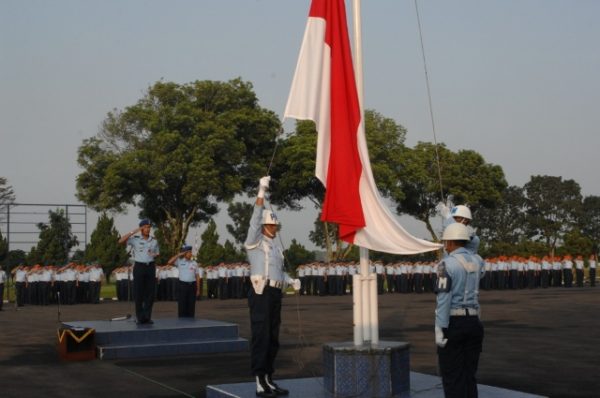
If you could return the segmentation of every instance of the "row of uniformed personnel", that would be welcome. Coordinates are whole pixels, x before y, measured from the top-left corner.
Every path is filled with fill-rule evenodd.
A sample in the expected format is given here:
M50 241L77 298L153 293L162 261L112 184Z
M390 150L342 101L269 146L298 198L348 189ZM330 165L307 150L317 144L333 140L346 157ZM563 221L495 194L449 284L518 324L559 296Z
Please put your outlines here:
M26 304L39 305L45 305L57 303L68 305L79 303L99 303L101 284L104 279L104 273L100 265L84 265L71 263L62 267L49 265L45 266L37 265L31 267L22 265L15 268L11 271L15 284L15 294L18 307Z

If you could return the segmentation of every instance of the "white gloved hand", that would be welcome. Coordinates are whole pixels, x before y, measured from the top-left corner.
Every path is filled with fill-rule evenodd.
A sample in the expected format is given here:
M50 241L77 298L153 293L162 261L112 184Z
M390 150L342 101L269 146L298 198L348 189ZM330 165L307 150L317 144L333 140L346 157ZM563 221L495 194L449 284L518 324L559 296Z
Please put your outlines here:
M435 342L439 347L443 348L446 346L448 339L444 337L443 329L438 326L435 326Z
M436 211L445 219L450 217L450 208L443 202L439 202L436 207Z
M258 198L264 198L265 192L268 190L270 181L270 176L263 176L259 181L259 185Z
M301 281L298 279L293 279L292 282L292 286L295 291L299 291L301 287Z

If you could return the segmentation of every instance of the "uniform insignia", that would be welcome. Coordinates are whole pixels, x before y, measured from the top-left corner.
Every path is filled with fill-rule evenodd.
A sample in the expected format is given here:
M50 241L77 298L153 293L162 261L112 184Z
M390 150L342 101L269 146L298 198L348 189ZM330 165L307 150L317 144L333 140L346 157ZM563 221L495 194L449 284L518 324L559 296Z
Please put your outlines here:
M451 290L452 282L450 277L447 272L445 263L442 261L438 266L436 284L434 288L434 293L441 293L448 292Z

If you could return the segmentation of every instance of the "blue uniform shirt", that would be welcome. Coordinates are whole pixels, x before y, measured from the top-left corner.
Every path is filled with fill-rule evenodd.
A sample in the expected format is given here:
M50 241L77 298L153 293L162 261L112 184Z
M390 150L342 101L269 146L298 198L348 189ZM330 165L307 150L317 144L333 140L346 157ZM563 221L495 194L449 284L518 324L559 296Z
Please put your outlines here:
M251 266L251 276L257 275L264 276L270 280L277 281L285 281L283 268L284 262L283 251L278 239L272 239L262 234L262 215L263 207L255 205L251 219L247 237L244 245L246 249L248 260Z
M147 263L156 261L153 254L159 254L159 249L158 242L154 238L150 236L146 241L142 236L136 235L130 237L127 241L127 245L131 246L133 250L133 255L134 261L139 262Z
M448 327L450 314L450 309L471 308L479 310L479 282L485 273L483 261L479 255L474 255L465 248L458 248L442 260L438 266L438 276L436 281L437 301L435 325L444 328ZM470 266L469 272L461 262L462 261Z
M186 282L196 282L196 277L198 266L197 262L193 260L188 260L184 258L179 258L174 262L179 271L179 280Z

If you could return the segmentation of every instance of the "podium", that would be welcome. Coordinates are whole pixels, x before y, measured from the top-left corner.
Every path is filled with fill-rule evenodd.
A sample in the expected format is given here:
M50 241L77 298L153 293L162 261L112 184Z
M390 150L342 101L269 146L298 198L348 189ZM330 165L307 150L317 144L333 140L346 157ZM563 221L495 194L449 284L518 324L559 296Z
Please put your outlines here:
M60 328L57 330L58 344L58 352L60 359L68 361L81 361L92 360L96 358L95 328Z

